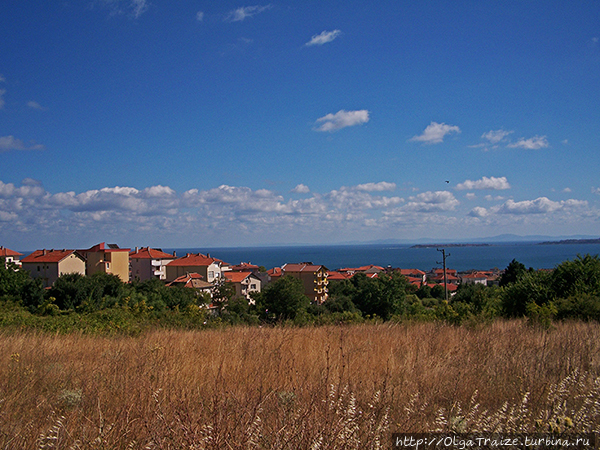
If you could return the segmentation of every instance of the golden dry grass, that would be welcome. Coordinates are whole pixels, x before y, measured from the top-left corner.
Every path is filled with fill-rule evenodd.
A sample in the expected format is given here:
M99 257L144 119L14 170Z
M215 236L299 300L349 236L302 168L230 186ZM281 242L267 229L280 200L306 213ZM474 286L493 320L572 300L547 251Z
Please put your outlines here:
M561 323L549 331L535 329L517 321L499 322L476 329L435 324L395 325L391 324L300 328L257 328L243 327L204 331L152 331L137 337L97 337L81 335L0 334L0 447L10 449L64 448L235 449L372 448L387 447L391 432L450 430L524 431L555 426L557 419L579 431L600 431L600 326L595 323Z

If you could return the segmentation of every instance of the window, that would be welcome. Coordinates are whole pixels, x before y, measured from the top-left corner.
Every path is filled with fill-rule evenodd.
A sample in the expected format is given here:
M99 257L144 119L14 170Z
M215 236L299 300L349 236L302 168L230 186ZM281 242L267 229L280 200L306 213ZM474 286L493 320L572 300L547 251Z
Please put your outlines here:
M252 289L256 289L256 284L251 284L250 287Z

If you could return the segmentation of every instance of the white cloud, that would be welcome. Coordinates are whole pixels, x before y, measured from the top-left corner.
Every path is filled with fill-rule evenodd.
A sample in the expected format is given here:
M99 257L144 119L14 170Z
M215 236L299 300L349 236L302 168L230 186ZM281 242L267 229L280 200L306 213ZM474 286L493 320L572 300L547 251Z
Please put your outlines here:
M20 151L31 150L40 150L44 149L44 145L32 143L26 145L22 140L18 139L11 135L8 136L0 137L0 153L9 151L14 150Z
M470 211L469 216L476 217L480 218L485 217L488 215L488 211L485 208L481 207L475 207Z
M450 191L428 191L409 198L409 202L405 207L406 210L425 212L432 211L446 211L453 210L460 203Z
M4 109L3 108L5 104L5 101L3 97L6 92L6 90L4 89L0 89L0 109Z
M484 176L482 179L474 181L467 180L462 183L458 184L456 187L457 190L501 190L510 189L510 185L508 182L506 177L488 177L490 178Z
M311 192L310 191L309 187L303 184L298 184L291 192L295 193L299 193L304 194Z
M312 36L311 40L304 45L308 46L321 45L332 41L341 35L341 30L337 29L332 31L323 31L322 33Z
M200 22L203 21L204 17L204 12L202 11L198 11L196 15L196 20Z
M255 15L265 11L273 7L271 4L262 6L258 5L243 7L238 8L232 11L227 15L225 19L226 21L235 22L242 21Z
M386 182L379 182L377 183L369 183L357 185L356 188L357 190L369 192L382 191L391 191L395 190L397 184Z
M469 193L465 194L465 197L469 200L473 200L477 198L477 195L473 193Z
M506 146L509 148L520 148L532 150L535 150L543 148L547 148L549 145L546 136L539 136L537 135L529 139L521 138L517 142L511 143Z
M487 195L483 198L487 201L501 201L505 200L505 197L501 196L497 196Z
M109 8L112 15L120 15L127 14L132 16L137 19L145 12L146 12L150 4L145 0L101 0L102 5L103 4L108 8Z
M501 129L497 130L492 130L486 133L485 133L481 136L482 138L487 140L488 142L492 144L496 144L500 142L513 132L514 131L508 131Z
M600 187L596 188L597 187L592 187L591 190L592 193L595 194L600 195Z
M448 135L452 133L460 133L461 131L459 127L457 126L448 125L444 123L431 122L429 126L427 126L423 133L410 139L410 141L414 141L421 142L428 144L433 144L442 143L444 138Z
M562 192L566 193L570 193L572 192L571 188L567 187L563 189Z
M556 202L551 200L546 197L540 197L534 200L528 200L517 202L508 199L503 205L495 208L494 212L501 214L539 214L550 213L569 208L587 207L587 202L572 199L564 201Z
M431 236L438 231L438 236L472 232L471 226L478 226L477 235L493 229L513 229L515 224L530 224L533 233L541 226L560 224L569 229L587 222L589 227L597 226L600 213L583 201L573 199L555 202L544 197L529 201L507 201L502 204L484 208L476 204L471 209L462 209L459 202L450 191L431 191L415 194L406 200L388 193L396 187L394 183L376 182L340 188L323 193L312 192L303 184L297 185L293 192L305 194L301 199L291 193L286 198L273 190L224 185L209 189L191 189L180 193L168 186L158 185L141 188L123 186L107 187L80 192L67 191L50 193L37 180L25 179L18 185L0 181L0 235L6 240L20 239L25 245L48 246L86 245L68 243L74 240L89 242L101 238L129 245L145 245L151 239L165 245L169 239L184 239L183 245L225 245L306 242L334 242L343 239L370 239L394 236L413 237Z
M39 111L47 110L37 102L33 101L29 101L28 103L27 101L27 106L32 109L41 110Z
M369 122L369 111L365 110L359 110L351 111L341 110L334 114L331 113L316 120L317 124L322 124L316 128L316 131L327 132L332 132L337 131L343 128L358 125Z

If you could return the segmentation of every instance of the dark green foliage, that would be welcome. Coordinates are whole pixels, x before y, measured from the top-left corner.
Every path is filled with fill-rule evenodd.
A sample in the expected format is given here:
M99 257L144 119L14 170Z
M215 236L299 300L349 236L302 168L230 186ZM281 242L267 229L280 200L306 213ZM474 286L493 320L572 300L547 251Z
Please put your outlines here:
M113 306L119 301L124 291L124 285L118 276L109 274L97 273L90 276L86 276L75 273L64 274L58 278L50 290L48 295L55 299L55 304L62 310L68 310L77 308L90 312Z
M386 320L397 314L402 314L406 307L404 299L408 291L413 290L404 277L395 271L391 274L379 273L377 278L370 278L362 273L355 274L350 280L346 280L339 284L332 295L332 300L340 302L345 302L348 306L353 305L366 317L372 317L376 316Z
M298 279L288 275L282 277L276 281L270 284L259 294L254 297L257 303L258 309L264 317L273 320L284 320L293 319L308 308L310 301L304 293L304 288L302 282Z
M0 258L0 297L23 305L36 307L43 302L44 290L41 281L32 279L27 271L20 270L18 266L13 263L5 264L5 258Z
M502 275L499 281L499 286L503 287L516 282L520 280L527 272L525 265L513 259L509 264Z
M528 304L532 302L540 306L545 304L552 299L552 292L550 288L550 273L543 271L536 271L532 272L528 272L522 276L517 281L506 286L502 296L502 311L505 316L510 317L521 317L526 315Z

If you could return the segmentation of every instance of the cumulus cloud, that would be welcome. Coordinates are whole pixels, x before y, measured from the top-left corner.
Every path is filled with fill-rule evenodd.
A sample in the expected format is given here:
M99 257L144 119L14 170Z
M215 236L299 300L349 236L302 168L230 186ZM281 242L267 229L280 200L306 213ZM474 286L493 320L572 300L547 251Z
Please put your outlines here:
M225 20L227 21L234 22L243 21L269 9L273 7L271 4L262 6L258 5L242 7L236 9L232 11L226 16Z
M359 110L351 111L341 110L334 114L331 113L316 120L316 124L321 124L314 130L322 132L332 132L337 131L343 128L363 124L369 122L369 111L365 110Z
M563 201L556 202L551 200L546 197L540 197L534 200L528 200L516 202L511 199L508 200L503 204L495 208L494 212L501 214L539 214L550 213L569 208L578 208L587 206L587 202L572 199Z
M196 20L200 22L204 20L204 12L202 11L198 11L196 14Z
M460 133L461 131L458 126L448 125L444 123L431 122L426 128L422 134L413 137L408 141L422 142L426 144L435 144L442 143L445 137L446 136L453 133Z
M543 148L547 148L549 145L546 136L539 136L537 135L533 137L528 139L522 138L515 142L507 145L508 148L520 148L532 150L535 150Z
M4 89L0 89L0 109L3 109L5 105L5 101L3 97L6 92L6 90Z
M291 192L295 193L299 193L304 194L311 192L310 191L309 187L303 184L298 184Z
M424 212L433 211L446 211L453 210L460 203L450 191L429 191L421 193L416 196L410 197L405 209L408 210Z
M474 181L470 180L466 180L462 183L458 184L456 187L457 190L504 190L512 188L508 182L506 177L487 177L483 176L482 179Z
M501 129L497 130L491 130L483 134L481 137L486 140L490 143L492 144L496 144L500 142L513 132L514 131L508 131Z
M341 30L337 29L331 31L324 31L319 34L311 36L313 37L304 45L308 46L321 45L332 41L341 35Z
M32 142L28 144L24 143L22 140L18 139L11 135L8 136L0 137L0 153L9 151L14 150L20 151L33 150L40 150L45 149L43 145Z
M360 184L356 186L357 191L358 190L370 192L383 191L393 191L396 187L396 183L384 182L380 182L376 183L372 183Z
M595 194L600 195L600 187L596 188L598 187L592 187L591 190L592 193Z
M518 201L508 200L501 204L484 208L476 204L469 210L463 210L459 202L450 191L427 191L410 196L407 200L389 193L396 188L396 184L383 181L343 187L323 193L312 192L303 184L297 185L291 192L306 194L300 198L289 193L287 198L272 190L225 185L207 189L194 188L180 193L168 186L158 185L141 188L118 186L82 191L48 192L39 180L25 179L18 185L0 181L0 234L5 238L19 236L23 242L55 236L57 242L81 237L113 239L117 242L127 236L129 240L146 240L151 236L160 241L174 237L191 242L209 242L216 246L258 243L327 241L328 237L335 239L343 238L388 237L395 233L411 233L417 230L422 237L438 230L446 235L449 230L462 230L473 224L484 227L496 226L505 229L508 225L527 222L541 224L579 224L586 221L594 226L600 218L600 213L582 200L553 201L543 197L533 200Z

